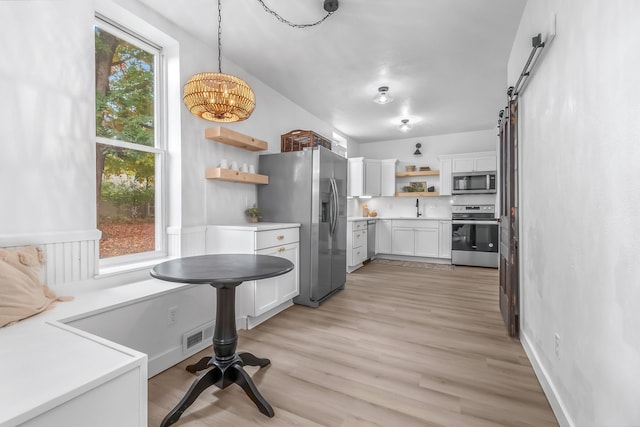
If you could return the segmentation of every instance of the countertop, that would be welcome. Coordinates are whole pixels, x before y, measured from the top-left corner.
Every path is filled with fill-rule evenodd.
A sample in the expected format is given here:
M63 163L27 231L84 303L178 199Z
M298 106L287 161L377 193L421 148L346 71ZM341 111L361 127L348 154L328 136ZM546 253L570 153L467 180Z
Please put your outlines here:
M426 217L422 216L418 218L414 217L385 216L367 217L353 216L355 217L348 217L346 221L355 221L378 220L418 220L447 221L451 221L451 217Z
M279 223L259 222L258 223L230 224L212 225L207 227L218 227L227 229L244 230L262 231L289 228L295 227L299 227L302 225L299 223Z

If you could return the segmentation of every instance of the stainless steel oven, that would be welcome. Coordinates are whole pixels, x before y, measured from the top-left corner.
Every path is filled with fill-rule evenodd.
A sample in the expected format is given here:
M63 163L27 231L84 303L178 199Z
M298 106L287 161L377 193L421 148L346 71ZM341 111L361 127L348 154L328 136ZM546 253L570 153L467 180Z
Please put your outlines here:
M499 263L499 227L498 222L495 218L495 205L453 205L452 210L452 265L465 265L497 268Z

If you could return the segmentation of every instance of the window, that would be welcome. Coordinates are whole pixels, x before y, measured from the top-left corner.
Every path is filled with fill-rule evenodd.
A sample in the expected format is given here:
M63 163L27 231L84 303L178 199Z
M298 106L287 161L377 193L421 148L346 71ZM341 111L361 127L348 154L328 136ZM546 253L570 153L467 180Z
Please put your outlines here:
M162 80L161 52L159 47L98 16L94 29L95 35L96 129L96 170L97 224L102 233L100 244L100 255L101 265L126 263L161 255L164 247L162 196L163 164L165 155L161 109L162 93L159 84Z

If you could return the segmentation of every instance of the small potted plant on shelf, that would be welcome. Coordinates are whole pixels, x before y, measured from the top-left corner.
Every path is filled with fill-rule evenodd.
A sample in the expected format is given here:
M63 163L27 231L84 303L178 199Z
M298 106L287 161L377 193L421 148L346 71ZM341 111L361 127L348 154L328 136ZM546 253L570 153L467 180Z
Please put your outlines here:
M260 211L255 204L251 207L245 210L245 214L250 222L253 223L257 223L261 217L261 215Z

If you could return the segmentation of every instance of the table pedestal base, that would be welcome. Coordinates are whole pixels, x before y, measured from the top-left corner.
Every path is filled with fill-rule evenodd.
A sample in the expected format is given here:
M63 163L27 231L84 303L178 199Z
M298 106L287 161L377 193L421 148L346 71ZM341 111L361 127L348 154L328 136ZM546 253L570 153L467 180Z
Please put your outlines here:
M240 386L263 414L269 417L274 417L273 408L260 393L248 373L243 369L243 365L264 367L270 364L270 360L265 358L258 358L249 352L236 353L230 360L219 360L215 357L207 357L203 358L195 364L187 366L186 370L193 373L208 368L210 369L198 377L178 404L163 420L160 427L168 427L177 421L183 413L197 398L204 390L213 385L223 389L234 383Z

